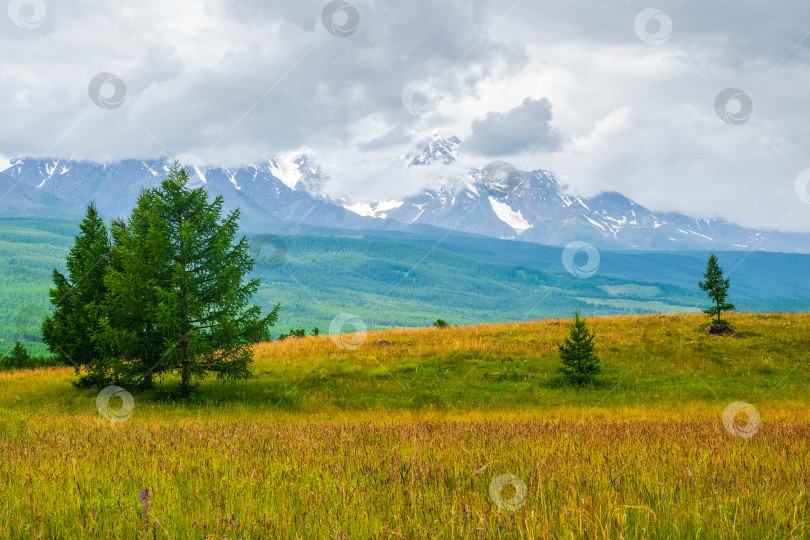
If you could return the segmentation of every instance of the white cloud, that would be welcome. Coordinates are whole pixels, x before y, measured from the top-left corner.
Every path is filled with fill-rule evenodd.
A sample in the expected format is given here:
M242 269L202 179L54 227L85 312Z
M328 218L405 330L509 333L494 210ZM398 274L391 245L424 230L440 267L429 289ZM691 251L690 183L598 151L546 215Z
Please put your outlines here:
M210 164L232 165L307 146L330 167L332 191L351 190L360 198L412 192L450 171L435 169L416 177L394 159L430 133L455 134L487 154L485 160L465 153L464 164L482 166L492 158L504 159L524 169L551 169L584 194L616 189L654 209L678 211L702 217L720 217L758 228L810 231L810 208L794 194L794 176L810 166L806 89L810 80L810 43L805 26L810 5L798 0L769 5L751 0L656 5L673 20L672 38L658 47L641 42L633 25L641 7L625 3L535 1L506 5L493 0L389 2L366 0L353 2L361 19L356 33L341 39L324 30L319 18L326 1L241 1L118 2L105 4L84 0L49 1L45 24L34 30L20 29L0 12L0 115L0 152L4 155L67 156L100 160L191 152ZM548 125L548 119L526 129L519 112L526 98L547 99L554 112L551 123L568 141L546 147L542 153L527 150L527 133ZM723 123L714 112L714 96L730 86L750 94L754 107L750 121L738 127ZM88 98L88 82L99 72L115 73L127 83L127 97L120 109L102 110ZM401 105L402 88L414 80L429 82L440 93L436 109L417 118ZM499 121L474 124L476 118Z

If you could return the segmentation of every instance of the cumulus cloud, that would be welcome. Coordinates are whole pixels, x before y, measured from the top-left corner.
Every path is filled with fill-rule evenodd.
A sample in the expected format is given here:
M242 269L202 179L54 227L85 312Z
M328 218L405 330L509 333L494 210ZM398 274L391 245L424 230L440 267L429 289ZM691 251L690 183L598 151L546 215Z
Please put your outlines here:
M472 133L465 141L467 147L478 154L491 157L528 150L537 151L554 151L560 148L564 139L559 130L549 124L552 118L552 106L547 98L535 99L527 97L520 105L504 113L490 112L483 117L472 122Z

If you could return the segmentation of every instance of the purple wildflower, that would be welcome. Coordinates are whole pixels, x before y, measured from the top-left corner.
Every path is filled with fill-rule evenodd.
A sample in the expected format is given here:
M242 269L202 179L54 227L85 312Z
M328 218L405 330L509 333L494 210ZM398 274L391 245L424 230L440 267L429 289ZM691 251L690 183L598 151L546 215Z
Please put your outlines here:
M144 532L148 531L150 527L149 518L150 518L151 502L151 491L147 488L143 488L139 496L142 503L140 514L143 518L143 526L145 530Z

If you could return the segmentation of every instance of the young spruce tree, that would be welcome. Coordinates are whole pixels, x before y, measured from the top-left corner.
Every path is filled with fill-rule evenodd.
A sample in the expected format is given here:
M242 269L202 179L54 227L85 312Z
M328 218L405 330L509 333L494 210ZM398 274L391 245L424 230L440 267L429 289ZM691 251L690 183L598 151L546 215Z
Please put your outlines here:
M559 346L559 354L561 362L560 371L570 380L581 384L591 381L595 375L601 373L600 359L594 352L594 343L595 333L589 331L585 319L581 317L578 308L574 313L574 319L570 326L569 334Z
M723 272L721 267L719 266L717 257L712 253L709 258L704 276L705 281L700 281L699 286L702 290L707 292L707 294L714 304L711 308L702 311L711 317L717 316L716 323L721 324L725 322L721 318L722 312L732 310L736 307L733 304L726 302L729 286L729 279L723 279Z
M0 357L0 367L7 369L20 369L30 367L32 367L32 359L25 347L21 342L17 341L10 352L8 356Z

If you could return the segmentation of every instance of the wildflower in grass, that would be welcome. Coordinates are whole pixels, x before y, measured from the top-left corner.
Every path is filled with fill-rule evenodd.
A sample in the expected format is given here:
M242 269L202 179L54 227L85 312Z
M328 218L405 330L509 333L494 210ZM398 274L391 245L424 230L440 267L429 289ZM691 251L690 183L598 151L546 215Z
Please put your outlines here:
M140 514L143 518L142 529L142 534L146 534L150 528L151 506L152 499L150 490L147 488L143 488L140 493L141 507Z
M142 502L141 514L142 516L145 512L147 515L151 506L151 496L150 492L148 488L144 488L140 493L140 498Z

